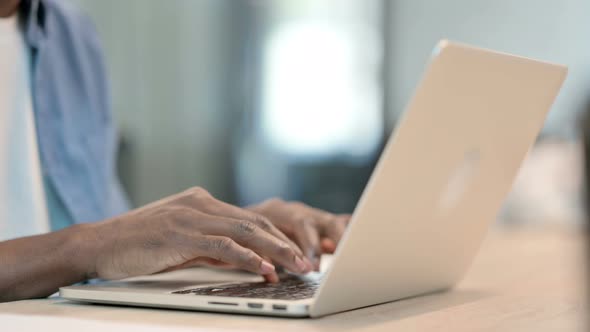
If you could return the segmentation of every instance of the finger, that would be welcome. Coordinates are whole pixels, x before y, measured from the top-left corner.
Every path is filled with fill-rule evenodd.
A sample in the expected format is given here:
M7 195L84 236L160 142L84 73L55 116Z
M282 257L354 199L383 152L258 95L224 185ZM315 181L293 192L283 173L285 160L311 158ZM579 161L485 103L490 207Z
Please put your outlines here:
M348 225L350 221L352 216L349 214L337 214L336 217L342 221L346 226Z
M273 261L286 267L293 272L298 273L308 273L311 269L311 264L306 258L299 254L287 243L281 240L269 233L260 229L256 224L247 220L240 220L224 217L210 215L188 208L183 208L181 213L176 214L176 222L189 232L194 232L198 235L203 235L224 236L236 241L241 245L255 251L259 254L271 257ZM194 220L200 220L197 226Z
M334 244L334 249L339 242L346 228L349 218L345 215L337 215L315 208L309 206L303 203L298 202L292 203L300 212L306 214L315 220L320 233L321 237L330 239ZM328 252L332 252L335 250L330 250ZM331 248L331 246L327 246L327 248Z
M273 283L278 283L280 278L277 274L281 273L281 267L275 267L275 273L267 275L264 275L264 278L266 282ZM262 256L263 259L270 262L272 259L268 257L264 256Z
M270 257L275 262L284 266L291 271L297 273L306 273L310 271L310 267L292 247L284 241L265 231L252 222L247 220L238 220L225 217L208 216L215 220L204 226L204 230L210 235L225 236L230 238L242 246L250 249L261 255Z
M273 224L265 217L259 214L230 204L216 199L211 196L208 196L206 204L202 204L202 198L198 207L200 211L211 215L227 217L239 220L247 220L254 223L263 230L266 231L290 245L295 252L303 259L304 255L300 248Z
M348 222L350 218L348 215L337 215L333 214L313 208L312 209L315 217L319 219L320 227L320 231L322 238L326 238L332 241L326 242L326 252L333 252L340 241L346 229Z
M346 228L346 224L344 219L339 218L333 218L329 220L322 223L322 236L332 241L335 247L339 242Z
M248 271L273 278L272 275L276 275L275 266L263 259L252 250L241 246L229 237L221 236L206 236L196 241L199 256L205 256L210 258L236 267Z
M304 258L305 256L300 246L299 246L294 242L285 234L280 230L266 218L253 212L254 217L246 220L252 220L258 226L263 230L268 232L283 241L290 245L293 250L301 257Z
M271 283L277 283L279 282L279 278L277 274L275 273L272 274L264 275L264 278L266 282Z
M320 243L320 235L316 227L314 222L312 218L307 218L297 224L294 230L294 237L296 242L302 249L307 258L312 262L313 266L316 271L319 269L320 258L322 250Z
M328 238L324 238L321 240L321 244L322 252L326 253L331 254L335 252L337 246L334 242L334 241Z
M169 272L188 268L195 267L200 267L205 266L212 267L226 270L233 269L237 269L239 268L231 264L207 257L198 257L194 259L179 265L167 268L157 273ZM262 275L265 281L271 283L275 283L279 282L278 274L275 270L275 273L266 274ZM271 260L263 257L266 262Z

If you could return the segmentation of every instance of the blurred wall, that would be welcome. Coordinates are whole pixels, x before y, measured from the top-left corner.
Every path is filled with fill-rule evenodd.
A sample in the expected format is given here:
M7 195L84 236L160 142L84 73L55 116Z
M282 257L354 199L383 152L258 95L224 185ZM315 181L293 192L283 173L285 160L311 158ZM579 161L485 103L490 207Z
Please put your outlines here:
M260 77L247 71L259 72L261 59L248 58L248 48L259 47L264 33L259 25L267 24L268 9L287 3L284 7L297 13L304 7L294 0L181 0L167 1L145 0L68 0L78 4L94 18L104 45L113 88L114 111L127 146L123 162L123 180L135 204L142 204L194 185L204 186L221 199L236 203L234 179L236 161L233 156L235 131L250 128L253 118L244 120L244 111L255 109ZM576 117L587 101L590 72L590 18L590 0L550 0L455 0L439 1L417 0L383 0L385 24L385 69L384 81L387 86L383 102L388 111L389 131L406 105L419 79L433 47L439 39L445 38L569 65L570 74L546 125L545 133L571 138ZM257 163L265 163L266 159L257 157Z
M391 80L391 121L403 110L420 78L425 64L429 57L433 47L439 39L445 38L489 48L568 65L570 69L569 76L546 124L545 133L571 138L573 134L572 130L578 113L586 106L590 92L590 1L586 0L450 0L442 1L420 0L390 0L389 40L391 59L389 75Z
M78 4L93 18L103 41L113 88L114 111L125 142L120 164L123 183L135 204L143 204L194 185L203 186L220 199L234 203L248 204L276 195L299 200L291 184L281 190L279 182L305 182L287 170L289 162L278 160L282 157L263 149L265 142L257 141L245 148L250 138L260 132L262 99L269 89L263 83L267 42L279 23L296 22L301 26L331 26L345 38L346 47L355 48L351 52L330 51L322 53L319 47L307 47L305 40L282 55L293 60L304 57L309 63L290 61L280 68L299 68L295 73L310 72L309 79L328 83L320 78L332 75L337 86L354 86L353 90L334 97L329 85L310 94L297 97L311 81L296 82L290 75L282 82L273 82L272 89L282 91L280 96L295 96L311 105L319 104L326 109L323 116L304 105L290 114L292 118L306 110L312 119L296 130L296 134L311 136L312 128L321 134L317 140L318 145L347 119L345 112L355 105L353 126L346 127L352 137L344 137L346 152L365 141L360 130L364 122L375 123L369 130L370 136L379 139L382 132L382 110L380 106L379 66L380 34L369 30L382 26L378 17L380 0L331 0L287 1L265 0L182 0L166 1L144 0L69 0ZM345 69L331 74L327 65L312 68L314 51L320 60L339 52L335 59L345 59L351 53L356 56L347 69L355 75L333 75L349 74ZM360 191L372 166L372 156L366 157L364 149L353 168L367 168L353 191ZM236 175L245 153L251 168L241 174L241 191L236 186ZM284 181L271 181L268 174L277 171L287 175ZM341 195L351 190L349 183L342 183ZM369 94L371 98L359 99L360 93ZM318 178L325 178L324 171L317 171ZM321 181L308 181L325 188ZM356 199L345 204L350 209ZM261 189L270 188L262 194L258 193ZM334 197L331 201L345 201ZM305 167L304 174L312 172Z
M230 138L227 134L232 128L231 99L226 93L232 82L232 69L229 65L236 42L233 38L233 0L185 0L167 1L145 0L69 0L78 4L93 17L103 42L112 84L115 115L131 156L124 155L128 163L123 171L123 180L135 204L143 204L194 185L204 186L217 196L231 201L231 178L211 174L230 172Z
M440 1L418 0L390 0L388 38L390 58L388 75L390 82L390 123L400 115L411 96L434 46L438 40L445 38L497 50L569 65L569 75L545 124L543 135L552 140L541 140L524 164L499 219L512 223L578 222L582 219L580 178L581 174L579 146L575 143L579 118L588 106L590 99L590 0L494 0L452 0Z

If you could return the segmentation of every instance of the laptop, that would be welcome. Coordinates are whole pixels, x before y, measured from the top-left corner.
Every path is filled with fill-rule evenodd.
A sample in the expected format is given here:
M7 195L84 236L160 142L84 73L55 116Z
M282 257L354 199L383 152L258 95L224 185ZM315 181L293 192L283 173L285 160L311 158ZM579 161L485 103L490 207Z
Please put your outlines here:
M353 214L351 221L327 269L323 272L303 276L287 275L277 284L265 284L260 277L238 272L223 272L199 268L123 280L60 288L60 295L66 299L85 302L292 317L315 317L449 289L459 281L471 264L489 225L494 220L524 158L537 136L567 74L567 68L563 66L496 52L443 40L435 48L422 80L395 131L389 140Z

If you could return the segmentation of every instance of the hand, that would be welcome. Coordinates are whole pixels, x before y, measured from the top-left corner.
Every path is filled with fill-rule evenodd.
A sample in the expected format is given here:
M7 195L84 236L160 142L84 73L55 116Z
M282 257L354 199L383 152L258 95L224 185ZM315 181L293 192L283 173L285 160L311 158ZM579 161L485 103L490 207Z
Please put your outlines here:
M273 264L279 264L296 273L307 273L314 267L302 253L298 246L294 243L264 216L217 200L202 188L194 188L184 192L156 202L107 221L96 223L89 228L91 232L87 240L97 244L96 257L90 257L89 276L107 279L117 279L153 273L202 263L218 265L226 264L262 275L269 281L279 281Z
M250 207L248 209L266 217L280 230L299 245L305 255L313 264L315 270L319 270L320 260L321 253L333 253L350 219L350 215L344 214L337 215L330 213L311 207L299 202L286 202L279 199L272 199Z

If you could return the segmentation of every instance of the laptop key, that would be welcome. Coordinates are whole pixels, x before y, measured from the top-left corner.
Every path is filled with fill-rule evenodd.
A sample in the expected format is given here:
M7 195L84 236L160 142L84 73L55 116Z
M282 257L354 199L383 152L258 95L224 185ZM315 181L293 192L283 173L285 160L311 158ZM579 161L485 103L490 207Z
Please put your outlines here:
M174 294L188 294L212 296L255 298L281 299L286 300L296 300L310 298L313 296L320 284L319 278L314 279L306 278L301 278L293 275L289 275L276 284L272 284L264 282L247 283L243 283L223 285L219 285L212 287L202 287L198 288L181 290L172 292Z

